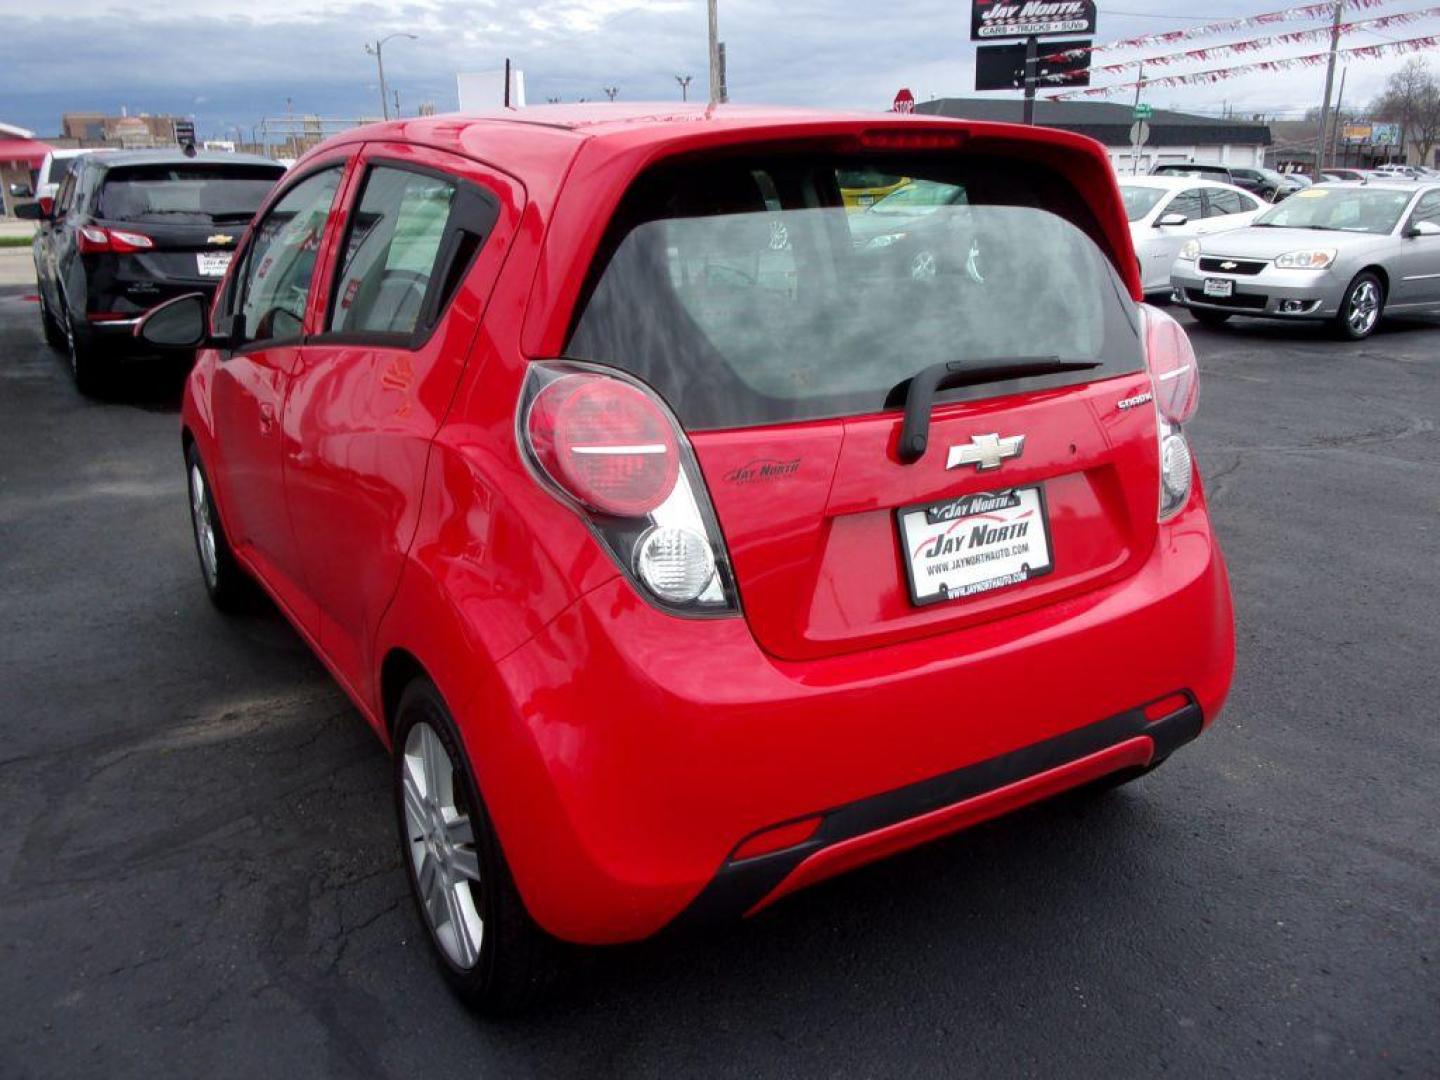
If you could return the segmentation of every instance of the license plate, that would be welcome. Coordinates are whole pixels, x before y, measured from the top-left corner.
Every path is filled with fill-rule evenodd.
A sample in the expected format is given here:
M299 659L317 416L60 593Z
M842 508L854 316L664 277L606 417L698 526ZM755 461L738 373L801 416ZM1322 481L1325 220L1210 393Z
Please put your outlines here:
M1208 296L1226 298L1231 297L1233 293L1234 281L1227 279L1207 278L1204 282L1203 291L1204 295Z
M874 204L875 199L873 195L861 195L857 197L857 202L858 206L867 207Z
M198 272L204 276L220 277L224 275L230 264L232 253L228 251L209 253L197 253Z
M904 508L897 514L911 601L918 606L959 599L1022 583L1052 571L1053 563L1044 491L1039 485L971 494L928 505Z

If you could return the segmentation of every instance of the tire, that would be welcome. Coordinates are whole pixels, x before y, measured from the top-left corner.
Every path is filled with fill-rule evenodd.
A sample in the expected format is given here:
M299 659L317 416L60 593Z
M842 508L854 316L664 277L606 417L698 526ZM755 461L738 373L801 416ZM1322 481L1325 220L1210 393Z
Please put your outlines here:
M226 612L247 611L255 597L255 585L235 559L216 509L208 478L194 443L186 448L187 484L189 493L193 532L204 585L211 602L219 609Z
M1228 312L1205 309L1191 309L1190 313L1201 325L1213 328L1223 326L1231 317L1232 313Z
M102 367L96 348L87 331L75 327L67 307L64 311L62 327L63 347L67 354L72 377L79 392L86 397L97 397L102 395L106 389L105 371Z
M55 349L67 349L66 335L60 323L51 312L42 290L40 292L39 305L43 336L47 344Z
M425 925L434 956L450 988L471 1010L488 1015L515 1014L541 1001L553 991L563 970L567 947L544 932L530 917L518 893L452 719L437 689L425 678L416 678L405 688L396 711L393 762L393 788L401 856L421 923Z
M1351 281L1342 299L1334 325L1337 334L1344 340L1359 341L1369 337L1377 327L1383 314L1385 298L1385 289L1378 276L1368 271L1363 271Z

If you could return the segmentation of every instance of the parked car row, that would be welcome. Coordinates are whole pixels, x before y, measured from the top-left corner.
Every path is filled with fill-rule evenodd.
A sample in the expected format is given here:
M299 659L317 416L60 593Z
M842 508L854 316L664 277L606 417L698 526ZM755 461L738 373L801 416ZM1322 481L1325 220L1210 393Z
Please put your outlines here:
M1241 188L1268 202L1278 202L1309 186L1310 180L1297 174L1282 173L1268 168L1230 166L1221 164L1163 163L1152 168L1151 175L1207 180Z

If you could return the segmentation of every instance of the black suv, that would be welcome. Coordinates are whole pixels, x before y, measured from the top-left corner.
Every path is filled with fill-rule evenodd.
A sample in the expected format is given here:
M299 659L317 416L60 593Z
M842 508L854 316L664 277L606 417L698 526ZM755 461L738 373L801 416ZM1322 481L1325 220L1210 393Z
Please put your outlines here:
M77 385L85 394L99 390L118 358L130 350L133 326L147 309L184 293L212 293L229 264L230 255L268 191L285 171L282 165L261 157L224 153L186 154L178 150L94 154L79 158L57 192L49 215L36 203L17 208L17 215L41 221L33 247L43 329L50 344L67 350Z

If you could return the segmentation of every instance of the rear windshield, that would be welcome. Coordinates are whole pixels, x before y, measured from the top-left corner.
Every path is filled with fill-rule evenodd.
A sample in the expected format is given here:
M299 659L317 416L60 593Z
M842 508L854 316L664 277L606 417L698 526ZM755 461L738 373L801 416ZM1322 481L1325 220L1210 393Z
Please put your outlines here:
M1228 175L1229 170L1221 167L1211 167L1191 165L1161 165L1152 169L1152 175L1160 175L1199 178L1209 178Z
M242 224L249 221L284 170L277 167L197 163L134 166L109 170L101 192L97 216L108 221L197 223L204 224Z
M712 429L876 412L901 405L904 380L936 362L1050 358L1099 362L1092 371L979 384L947 391L941 400L974 399L1100 378L1141 368L1135 309L1116 271L1097 244L1094 217L1069 183L1047 169L1018 161L951 156L859 162L825 158L715 159L652 169L630 190L613 222L576 315L565 355L623 368L656 387L688 430ZM846 209L840 191L856 173L900 187L864 210Z

